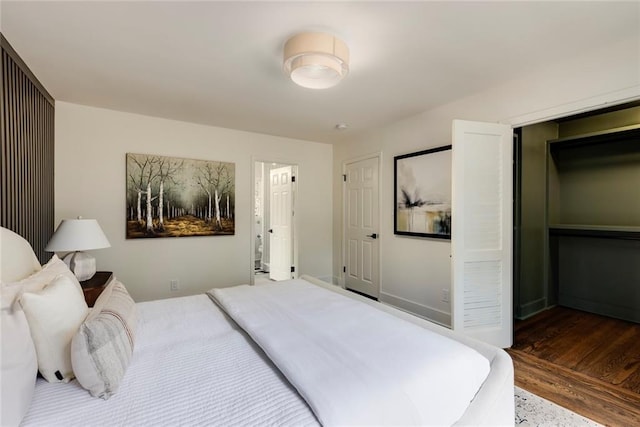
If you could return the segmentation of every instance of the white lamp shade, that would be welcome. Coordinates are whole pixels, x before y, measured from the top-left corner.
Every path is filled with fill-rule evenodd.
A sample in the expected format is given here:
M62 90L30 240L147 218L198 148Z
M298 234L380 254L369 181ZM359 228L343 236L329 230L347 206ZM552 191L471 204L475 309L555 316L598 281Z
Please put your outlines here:
M324 33L301 33L294 36L287 41L284 48L284 70L296 84L307 88L318 89L323 89L331 87L337 84L349 73L349 50L345 43L332 35Z
M104 233L98 223L95 219L82 219L66 219L61 222L45 248L45 251L52 252L61 252L78 251L98 249L110 247L110 244Z

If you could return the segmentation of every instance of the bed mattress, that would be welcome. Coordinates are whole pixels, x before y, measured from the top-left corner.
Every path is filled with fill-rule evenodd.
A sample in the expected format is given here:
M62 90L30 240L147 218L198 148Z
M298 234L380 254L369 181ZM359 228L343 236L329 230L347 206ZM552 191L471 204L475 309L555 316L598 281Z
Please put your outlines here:
M204 294L186 297L139 303L139 319L136 346L131 363L117 393L108 400L94 398L75 381L68 383L49 383L39 377L30 411L23 421L23 425L80 426L152 425L159 426L200 425L248 426L257 425L319 425L314 414L297 392L246 334L241 330Z

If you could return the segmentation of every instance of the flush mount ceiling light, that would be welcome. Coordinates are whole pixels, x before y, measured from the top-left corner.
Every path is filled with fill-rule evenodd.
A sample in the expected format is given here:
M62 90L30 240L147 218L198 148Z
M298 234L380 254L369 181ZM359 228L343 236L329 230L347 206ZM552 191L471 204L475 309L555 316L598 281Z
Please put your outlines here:
M339 83L348 74L349 51L347 45L341 40L330 34L324 33L300 33L289 39L284 45L284 70L296 84L307 88L318 89L323 89L331 87Z

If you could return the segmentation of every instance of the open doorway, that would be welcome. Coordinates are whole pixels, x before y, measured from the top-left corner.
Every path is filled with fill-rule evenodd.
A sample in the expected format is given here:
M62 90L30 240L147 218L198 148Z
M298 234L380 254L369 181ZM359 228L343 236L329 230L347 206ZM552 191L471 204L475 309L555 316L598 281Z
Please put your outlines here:
M528 125L516 130L518 137L515 143L514 290L514 346L508 350L514 362L516 385L601 423L615 425L632 425L640 415L640 367L633 358L639 353L640 331L640 303L637 292L640 274L640 199L637 184L640 180L640 103L633 102L571 116Z
M274 161L255 161L253 175L254 190L252 236L252 283L257 284L290 279L296 277L297 252L296 237L294 216L297 186L296 179L298 169L297 165Z
M637 142L640 134L640 103L634 102L531 125L516 129L515 163L514 314L517 319L523 320L557 305L568 307L632 321L640 322L635 291L638 277L637 240L640 236L640 200L637 189L640 170L640 147Z

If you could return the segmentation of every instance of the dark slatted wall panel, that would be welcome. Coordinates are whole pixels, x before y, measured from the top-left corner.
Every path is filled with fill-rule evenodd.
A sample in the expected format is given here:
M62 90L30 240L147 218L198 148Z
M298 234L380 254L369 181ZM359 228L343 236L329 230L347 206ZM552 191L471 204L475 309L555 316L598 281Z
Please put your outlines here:
M46 262L52 255L43 250L54 231L54 100L36 79L6 40L0 35L2 58L1 148L0 225L12 230L21 235L30 242L41 263Z

